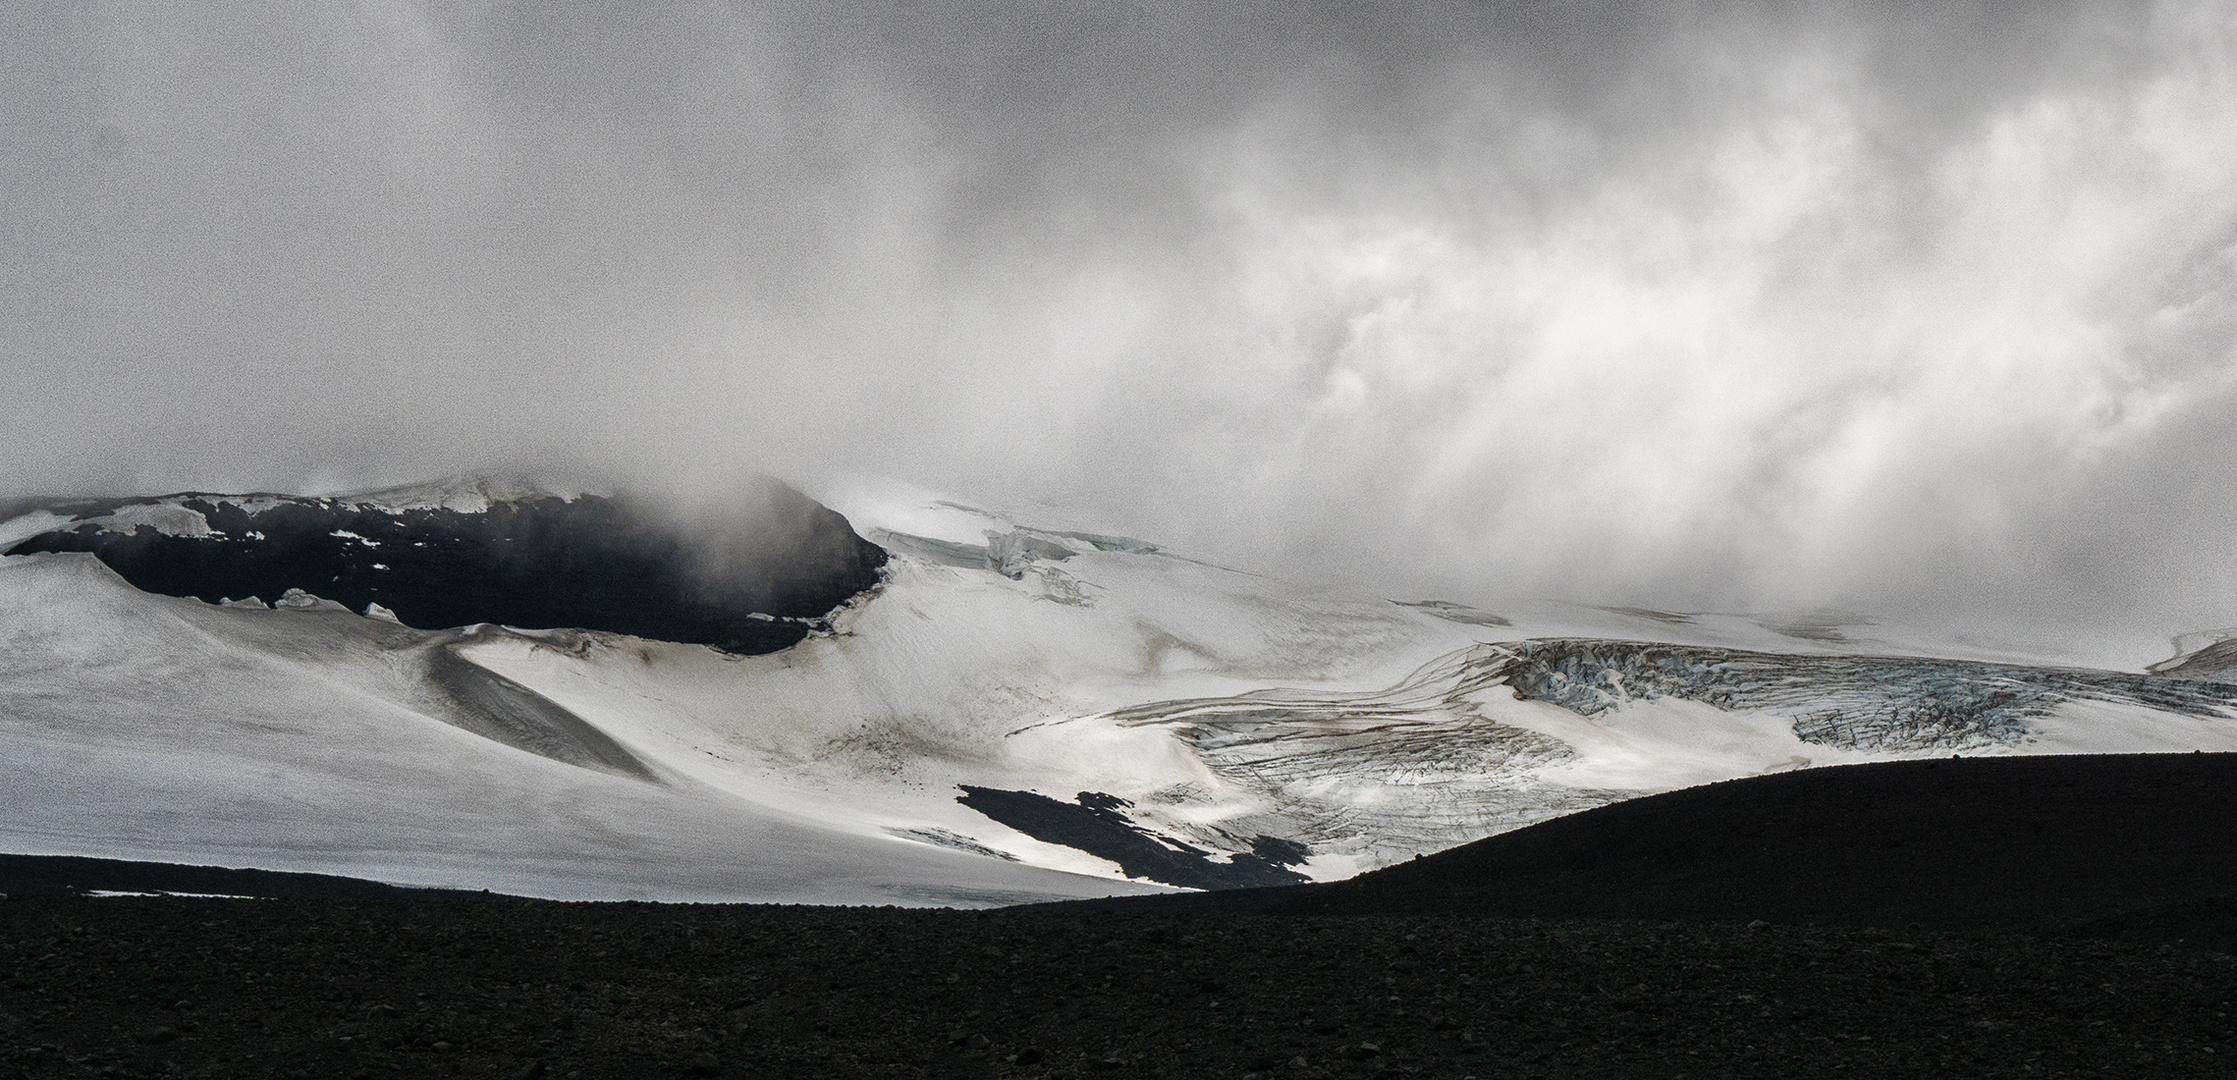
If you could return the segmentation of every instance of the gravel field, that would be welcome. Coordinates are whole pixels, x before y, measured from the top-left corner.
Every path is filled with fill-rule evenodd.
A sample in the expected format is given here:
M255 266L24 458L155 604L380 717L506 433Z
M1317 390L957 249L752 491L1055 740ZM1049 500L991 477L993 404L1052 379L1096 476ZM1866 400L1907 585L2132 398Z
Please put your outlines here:
M1018 909L982 912L484 901L393 902L110 898L0 902L1 1072L31 1076L361 1077L895 1076L1448 1077L2230 1076L2237 961L2223 954L2146 943L1764 925L1380 916L1188 916Z
M0 856L0 1052L0 1075L264 1077L1253 1077L1642 1077L2237 1077L2230 1007L2237 981L2237 755L2135 755L1894 763L1761 777L1614 804L1332 884L1133 898L986 911L557 902L402 890L347 879L76 859ZM87 890L257 891L269 898L92 897Z

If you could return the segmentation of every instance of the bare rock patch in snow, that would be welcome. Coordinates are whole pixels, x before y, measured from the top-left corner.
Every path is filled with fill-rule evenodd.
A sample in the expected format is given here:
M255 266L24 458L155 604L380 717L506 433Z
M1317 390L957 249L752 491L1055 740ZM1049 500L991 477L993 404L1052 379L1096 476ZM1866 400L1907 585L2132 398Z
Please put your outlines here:
M877 583L886 552L854 533L843 517L784 485L768 480L739 496L737 506L683 513L622 497L527 495L508 501L496 487L332 499L190 494L79 505L77 517L13 541L6 553L88 552L139 588L166 595L204 597L286 596L292 589L361 612L376 604L406 625L432 629L488 622L532 628L582 627L758 654L790 646L808 635L812 621Z

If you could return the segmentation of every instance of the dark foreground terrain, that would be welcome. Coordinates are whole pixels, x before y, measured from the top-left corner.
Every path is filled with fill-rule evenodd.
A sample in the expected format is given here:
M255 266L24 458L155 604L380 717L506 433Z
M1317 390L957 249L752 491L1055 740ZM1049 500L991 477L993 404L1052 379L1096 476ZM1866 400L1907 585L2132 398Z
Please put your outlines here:
M2116 937L2139 934L2237 953L2237 753L1953 758L1806 770L1718 783L1603 806L1449 850L1339 883L1084 902L1130 910L1347 915L1444 914L1471 916L1649 918L2043 932Z
M1945 762L1836 769L1718 785L1575 816L1337 885L982 912L559 903L440 894L355 893L336 882L27 860L0 863L0 879L50 892L85 885L262 889L291 899L19 897L0 902L0 1076L931 1077L1489 1077L2236 1076L2237 1033L2229 813L2237 760L2186 756Z
M474 902L239 901L123 898L0 903L0 1076L538 1076L1427 1076L1431 1077L2230 1076L2237 963L2227 955L2151 945L1990 935L1709 924L1406 917L1204 916Z

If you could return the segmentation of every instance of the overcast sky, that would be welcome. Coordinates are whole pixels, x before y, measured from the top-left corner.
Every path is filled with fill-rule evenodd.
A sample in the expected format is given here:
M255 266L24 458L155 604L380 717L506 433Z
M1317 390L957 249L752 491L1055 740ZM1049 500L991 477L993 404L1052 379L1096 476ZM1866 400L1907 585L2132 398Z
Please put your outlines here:
M2188 629L2237 624L2237 15L2231 4L1780 5L1327 3L102 4L0 6L0 492L338 488L497 468L686 482L759 467L804 485L853 469L993 502L1060 504L1078 525L1140 532L1243 565L1427 596L1553 595L1694 609L1865 608Z

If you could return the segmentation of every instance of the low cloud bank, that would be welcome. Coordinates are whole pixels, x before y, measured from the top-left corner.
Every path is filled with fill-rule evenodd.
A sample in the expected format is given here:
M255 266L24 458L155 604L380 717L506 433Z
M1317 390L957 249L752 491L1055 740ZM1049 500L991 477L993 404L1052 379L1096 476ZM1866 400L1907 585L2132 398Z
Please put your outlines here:
M121 18L54 4L0 14L6 51L1 252L0 488L24 491L362 487L455 471L524 470L692 488L756 467L801 481L872 471L967 495L1058 505L1085 526L1159 537L1232 562L1472 600L1525 592L1683 608L1852 607L2177 629L2237 623L2230 416L2237 366L2237 22L2216 5L1825 6L1775 15L1735 8L1218 5L675 8L654 16L532 5L456 9L398 3L248 18L179 8Z

